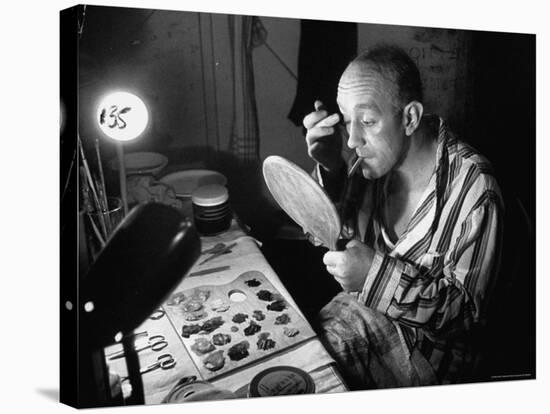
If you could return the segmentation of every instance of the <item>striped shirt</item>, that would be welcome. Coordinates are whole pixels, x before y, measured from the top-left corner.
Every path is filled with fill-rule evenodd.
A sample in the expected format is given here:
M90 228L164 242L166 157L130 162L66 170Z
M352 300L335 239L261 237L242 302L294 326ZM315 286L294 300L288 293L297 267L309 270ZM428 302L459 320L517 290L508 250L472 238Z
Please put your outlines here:
M466 144L458 140L447 128L443 120L439 119L437 158L433 175L406 229L396 242L392 243L385 230L382 212L387 176L368 182L358 173L344 198L344 204L352 207L346 209L345 228L349 235L360 239L375 250L375 256L358 299L360 303L387 316L399 326L401 339L408 349L418 348L431 365L441 383L457 382L463 379L473 356L471 333L483 324L487 300L498 270L502 225L503 204L500 191L487 160Z

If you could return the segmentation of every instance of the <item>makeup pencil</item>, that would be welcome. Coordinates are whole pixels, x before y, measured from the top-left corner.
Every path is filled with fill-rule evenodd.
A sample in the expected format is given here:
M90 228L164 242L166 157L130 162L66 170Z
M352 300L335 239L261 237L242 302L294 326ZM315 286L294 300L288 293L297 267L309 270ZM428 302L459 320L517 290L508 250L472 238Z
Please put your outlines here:
M362 158L356 155L356 158L352 166L348 172L347 175L348 178L352 176L355 172L361 163L362 159Z

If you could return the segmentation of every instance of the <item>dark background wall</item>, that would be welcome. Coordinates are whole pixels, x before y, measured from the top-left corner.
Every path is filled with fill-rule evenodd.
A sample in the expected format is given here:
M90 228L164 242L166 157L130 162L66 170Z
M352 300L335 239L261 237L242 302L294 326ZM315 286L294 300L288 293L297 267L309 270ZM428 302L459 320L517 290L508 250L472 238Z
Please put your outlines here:
M472 64L469 69L472 87L466 127L471 133L472 143L491 160L504 197L506 211L505 216L504 241L499 291L492 310L495 323L488 342L492 344L489 353L493 372L534 373L535 359L535 324L536 320L535 291L535 224L535 185L536 114L535 107L536 94L535 83L535 36L515 34L484 32L472 32Z
M470 68L471 86L471 105L467 128L471 131L472 143L490 159L497 172L503 190L519 197L524 204L531 218L535 218L535 101L536 97L535 86L535 36L529 35L486 32L473 32L472 52L473 60Z

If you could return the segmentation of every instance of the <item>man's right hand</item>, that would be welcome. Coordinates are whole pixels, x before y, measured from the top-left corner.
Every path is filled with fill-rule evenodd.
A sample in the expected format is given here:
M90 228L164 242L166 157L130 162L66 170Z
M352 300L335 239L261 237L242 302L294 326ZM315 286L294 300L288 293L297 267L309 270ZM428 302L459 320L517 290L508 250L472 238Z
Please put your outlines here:
M340 121L340 117L337 112L329 116L321 101L317 100L314 104L315 111L307 115L303 121L303 126L307 129L306 142L309 156L323 167L328 172L338 171L343 166L343 160L341 156L342 144L341 138L335 129L335 125Z

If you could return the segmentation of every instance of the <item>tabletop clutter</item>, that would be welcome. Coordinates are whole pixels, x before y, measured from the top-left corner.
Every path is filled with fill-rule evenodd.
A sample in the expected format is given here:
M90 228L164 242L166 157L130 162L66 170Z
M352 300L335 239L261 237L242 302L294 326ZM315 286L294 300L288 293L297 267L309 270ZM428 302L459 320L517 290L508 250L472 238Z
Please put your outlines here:
M157 179L157 176L167 164L167 159L162 155L154 153L128 153L127 158L128 194L128 202L136 204L154 201L166 204L181 210L192 218L198 231L204 235L213 235L225 231L229 227L232 216L228 191L226 187L227 180L224 175L216 171L204 169L189 169L172 172ZM189 207L191 202L191 212Z
M131 206L152 202L157 202L176 208L193 221L197 229L202 235L209 236L223 232L229 228L233 216L230 204L229 193L226 186L227 178L219 172L206 169L184 169L158 177L168 164L168 157L154 152L131 152L124 154L124 165L126 173L127 203ZM82 199L89 219L88 223L100 246L103 246L116 226L123 217L120 197L107 196L99 148L96 145L97 163L100 174L96 178L88 165L84 150L80 143L80 153L82 158L81 177ZM112 171L117 171L121 168L115 158L108 163Z
M186 169L169 173L161 177L158 176L168 164L168 160L164 155L153 152L133 152L124 155L127 179L128 203L133 205L151 202L159 202L173 207L181 211L188 217L192 218L197 229L202 235L213 235L228 230L232 216L228 191L226 187L227 180L224 175L216 171L204 169ZM118 170L118 164L113 159L110 163L112 170Z
M143 336L135 343L135 350L143 357L143 369L144 381L149 379L149 372L160 370L171 370L165 374L159 371L151 384L163 398L157 402L169 403L213 399L267 396L312 393L316 391L315 382L302 363L293 364L304 359L305 354L314 361L305 364L315 370L330 363L329 357L319 344L308 342L316 337L311 327L280 286L276 286L261 270L241 271L255 263L247 253L245 260L240 260L239 253L250 250L246 247L255 244L248 235L224 240L219 235L216 243L209 237L209 246L202 251L201 257L189 273L216 260L224 264L223 255L232 256L227 263L240 262L234 268L237 277L231 276L231 272L222 272L216 282L211 278L204 282L197 278L185 278L160 307L150 315L147 327L149 335L140 332L135 335ZM285 356L302 344L307 344L298 356L290 357ZM108 362L116 362L121 351L107 352ZM170 328L152 327L156 323L161 322ZM237 392L236 388L242 389L242 380L246 385L245 392ZM172 334L159 333L168 328ZM264 271L265 264L257 266Z
M260 271L249 271L243 273L231 282L223 285L207 285L197 288L174 292L164 307L174 325L179 328L182 341L189 351L194 363L204 379L211 379L296 344L315 335L310 326L273 286Z
M243 273L231 282L223 285L206 285L184 290L176 290L165 303L163 308L175 328L179 329L179 337L200 376L185 376L176 383L164 398L162 402L180 402L207 399L237 398L234 393L211 383L216 378L242 369L247 366L316 336L314 332L302 316L283 297L260 271L249 271ZM269 367L255 375L247 390L247 396L252 397L275 395L313 393L316 389L312 377L300 368L286 366Z
M220 284L206 284L173 292L162 306L149 317L150 321L167 317L178 333L179 339L185 350L196 370L189 375L179 376L161 401L166 403L209 399L236 398L236 393L214 385L212 381L271 357L315 337L315 333L305 319L265 276L261 271L249 270L242 273L228 283ZM230 228L233 217L225 176L213 170L184 170L157 177L167 163L165 157L153 153L131 154L127 155L128 199L131 204L158 202L177 208L192 219L199 234L210 237L222 234ZM246 396L251 397L315 392L315 384L311 376L301 368L285 365L276 365L260 370L248 384ZM177 358L165 349L169 341L161 334L144 331L135 334L135 349L138 353L153 352L155 357L142 364L141 376L157 370L170 370L178 365ZM201 257L186 277L200 277L227 272L232 266L223 265L223 257L236 249L239 239L220 242L201 252ZM123 350L107 353L107 362L112 363L124 355ZM121 376L117 386L123 390L126 377Z

